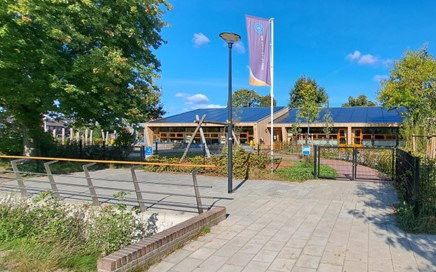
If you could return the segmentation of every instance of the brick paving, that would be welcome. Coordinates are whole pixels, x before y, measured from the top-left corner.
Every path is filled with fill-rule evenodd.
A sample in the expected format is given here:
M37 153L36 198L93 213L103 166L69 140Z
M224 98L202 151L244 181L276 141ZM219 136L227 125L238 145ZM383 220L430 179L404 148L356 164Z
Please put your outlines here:
M436 235L415 235L403 233L396 225L392 213L392 205L396 200L395 192L390 184L358 181L318 180L301 183L292 183L269 181L247 181L233 194L234 200L218 203L226 206L229 214L227 219L211 229L210 233L191 242L165 258L149 270L162 272L169 271L232 271L295 271L318 271L322 272L331 271L349 272L360 271L378 271L382 272L397 271L436 271ZM226 189L226 179L211 177L200 177L198 181L202 184L213 184L214 188L203 193L223 193ZM166 180L183 180L182 175L159 175Z
M397 201L394 188L387 182L374 182L339 180L316 180L302 183L267 181L245 181L232 196L235 200L222 200L215 204L226 206L229 215L227 219L211 229L210 233L191 242L168 256L149 270L153 272L214 271L254 271L321 271L339 271L344 272L367 271L386 272L415 271L436 272L436 235L424 235L406 234L396 226L391 205ZM147 173L138 171L138 180L188 184L192 184L192 176L184 174ZM226 178L198 176L199 185L212 185L212 188L200 188L202 195L219 196L226 196L227 187ZM109 178L115 180L129 180L130 171L126 169L108 169L92 172L92 177ZM159 185L160 190L185 193L192 193L192 187L171 188ZM126 183L120 184L112 181L96 180L94 183L114 187L127 188ZM56 177L56 181L84 183L84 180L65 177ZM156 186L152 184L141 184L143 190L153 190ZM178 196L166 199L173 201L182 201ZM203 204L211 204L212 200L204 199ZM113 194L115 190L105 194Z
M352 162L342 160L330 159L326 159L322 158L320 161L321 164L327 165L331 167L335 170L337 174L337 178L346 179L352 179ZM356 173L357 179L361 179L375 181L380 182L378 181L383 181L382 179L386 178L386 175L380 172L375 169L362 165L358 164Z

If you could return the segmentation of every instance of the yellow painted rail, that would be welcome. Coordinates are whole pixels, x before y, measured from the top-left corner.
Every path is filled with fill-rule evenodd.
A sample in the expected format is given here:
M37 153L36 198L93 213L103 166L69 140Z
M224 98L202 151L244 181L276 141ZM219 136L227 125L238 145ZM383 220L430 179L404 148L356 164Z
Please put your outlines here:
M84 159L66 158L44 157L20 156L0 155L0 159L25 159L32 160L55 161L77 162L88 163L98 163L111 164L132 165L155 166L166 166L179 167L202 168L216 168L216 166L214 165L189 164L177 163L152 162L127 161L105 160L96 160Z

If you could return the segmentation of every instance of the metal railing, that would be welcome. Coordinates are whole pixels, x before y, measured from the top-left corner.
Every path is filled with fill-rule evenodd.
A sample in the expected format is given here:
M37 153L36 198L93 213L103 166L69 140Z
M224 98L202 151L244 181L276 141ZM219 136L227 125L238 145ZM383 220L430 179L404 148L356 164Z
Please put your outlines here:
M80 159L37 157L11 156L0 156L0 159L12 159L10 162L12 170L0 170L0 191L17 192L24 198L41 192L50 191L56 196L61 199L91 200L93 205L100 205L105 202L118 203L122 202L137 207L142 211L152 208L168 209L182 211L191 211L195 209L199 214L212 207L218 200L231 200L231 198L216 196L201 196L200 188L209 189L213 186L198 185L197 174L198 169L205 168L212 168L216 166L210 165L182 164L121 161L113 161ZM138 178L137 172L139 166L172 166L192 168L192 184L187 184L154 180L142 180ZM128 180L93 176L90 168L98 164L109 164L129 166L130 171ZM70 174L53 174L52 166L59 162L73 162L82 164L83 175L78 173ZM19 166L33 160L43 162L44 172L21 171ZM131 194L135 197L126 197L121 199L101 192L102 191L123 192ZM171 188L179 189L192 187L193 193L175 192ZM146 190L140 186L150 185L158 188ZM209 205L203 205L203 199L214 201ZM195 199L195 203L187 201L180 201L180 199ZM178 197L177 201L168 201L169 197ZM58 181L62 178L67 178L68 182ZM144 195L151 195L152 199L145 198ZM69 189L60 189L60 187L68 187Z

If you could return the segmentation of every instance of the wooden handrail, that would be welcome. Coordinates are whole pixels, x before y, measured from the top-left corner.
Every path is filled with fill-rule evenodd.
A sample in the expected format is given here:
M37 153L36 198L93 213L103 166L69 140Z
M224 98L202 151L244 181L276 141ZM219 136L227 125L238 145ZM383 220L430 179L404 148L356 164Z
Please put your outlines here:
M66 158L44 157L22 156L0 155L0 159L25 159L32 160L55 161L79 162L88 163L99 163L112 164L133 165L156 166L167 166L182 167L205 168L216 168L216 165L207 165L191 164L173 163L151 162L126 161L106 160L98 160L82 159Z

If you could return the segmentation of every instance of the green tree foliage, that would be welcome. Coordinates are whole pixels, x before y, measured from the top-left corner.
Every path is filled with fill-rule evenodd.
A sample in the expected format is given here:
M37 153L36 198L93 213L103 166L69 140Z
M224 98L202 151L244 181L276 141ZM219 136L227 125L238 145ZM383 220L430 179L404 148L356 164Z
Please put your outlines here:
M328 145L330 142L330 134L332 133L334 121L330 110L331 109L327 108L323 116L324 125L323 129L323 133L326 134Z
M295 83L293 87L290 92L290 96L289 107L294 108L301 108L307 101L305 100L309 99L313 100L313 104L315 104L319 107L323 106L327 103L328 99L327 93L324 88L319 86L316 81L308 77L302 76Z
M13 123L13 118L5 113L5 112L0 110L0 153L6 154L17 155L21 155L23 150L23 141L22 136L18 127Z
M104 128L116 128L128 123L142 122L162 114L162 108L159 103L160 92L154 81L159 75L160 64L153 52L164 42L160 35L161 28L166 25L162 20L163 8L171 8L165 0L78 1L36 0L5 0L0 2L0 106L13 116L23 130L24 138L30 138L37 149L44 149L36 145L45 137L42 131L42 115L50 111L58 112L75 121L77 125L93 125L97 123Z
M233 93L232 99L232 103L234 107L270 107L270 95L267 95L263 96L257 93L256 91L252 90L245 89L241 89ZM276 105L276 101L274 98L274 105Z
M254 107L258 106L260 98L261 97L256 91L252 90L245 89L242 89L235 91L232 96L232 103L234 107Z
M373 101L369 100L367 96L365 95L358 95L360 96L356 97L349 96L347 102L342 104L342 107L348 107L365 106L376 106L376 105Z
M271 105L271 96L269 95L264 95L266 96L261 96L260 100L259 101L259 106L262 107L270 107ZM276 103L277 105L275 98L273 101L273 105L276 106Z
M321 107L327 103L328 99L327 93L323 87L318 86L315 80L311 79L307 77L300 77L296 82L293 88L290 93L290 99L289 106L292 108L298 108L298 119L302 121L307 122L308 128L307 133L309 136L310 130L310 124L315 120L319 113Z
M420 50L407 52L403 58L397 62L391 71L388 79L382 83L379 93L379 99L383 105L389 108L394 108L403 107L407 109L405 116L406 118L403 124L402 133L403 139L405 139L406 145L410 147L412 140L411 138L413 134L430 135L436 133L436 128L435 124L436 120L436 61L434 57L430 55L425 48Z

